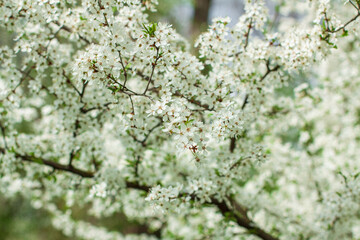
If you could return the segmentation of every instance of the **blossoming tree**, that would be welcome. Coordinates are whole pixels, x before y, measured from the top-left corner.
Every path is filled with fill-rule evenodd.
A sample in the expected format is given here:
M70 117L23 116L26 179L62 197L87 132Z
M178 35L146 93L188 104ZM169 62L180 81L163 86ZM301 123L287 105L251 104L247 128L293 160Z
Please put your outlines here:
M229 18L215 18L206 32L200 35L196 43L200 57L194 56L189 50L189 43L167 24L148 22L146 12L155 10L156 0L2 0L0 4L0 17L1 35L12 34L13 42L0 48L0 127L1 131L0 156L0 192L10 199L19 193L31 202L33 207L46 209L52 217L54 226L70 237L78 239L262 239L360 239L360 150L360 75L359 33L360 0L334 1L326 0L312 1L274 0L275 11L269 11L264 0L246 0L244 13L233 28L228 28ZM142 226L140 234L126 234L109 230L74 217L72 212L77 208L87 209L89 215L100 218L118 213L130 221Z

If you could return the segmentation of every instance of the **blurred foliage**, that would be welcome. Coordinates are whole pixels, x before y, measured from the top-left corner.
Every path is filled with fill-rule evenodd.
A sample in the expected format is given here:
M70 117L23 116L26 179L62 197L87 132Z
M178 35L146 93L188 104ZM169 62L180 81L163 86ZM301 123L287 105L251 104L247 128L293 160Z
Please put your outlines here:
M175 11L177 10L173 8L178 5L183 4L189 3L193 5L195 0L159 0L159 4L157 8L157 16L161 18L167 18L170 14L171 16L171 11Z
M51 224L51 220L49 215L45 211L37 209L32 208L29 203L19 196L12 199L6 199L0 195L0 240L48 240L48 239L55 240L65 240L69 239L53 228Z
M188 37L189 33L187 31L186 27L184 28L183 20L184 21L189 20L191 19L185 19L187 20L177 18L176 16L178 16L182 14L178 12L179 10L178 6L185 5L191 7L195 6L194 5L194 1L196 0L159 0L159 4L156 12L149 12L149 18L150 22L166 22L170 24L181 34Z

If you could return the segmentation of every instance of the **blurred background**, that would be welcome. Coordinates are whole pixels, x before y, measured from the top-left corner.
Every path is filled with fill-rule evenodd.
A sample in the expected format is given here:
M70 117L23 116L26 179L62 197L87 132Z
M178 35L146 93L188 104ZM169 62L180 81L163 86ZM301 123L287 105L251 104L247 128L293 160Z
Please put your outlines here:
M186 37L190 40L194 40L201 32L205 30L208 23L215 17L224 17L228 16L233 20L230 26L234 25L243 12L243 0L159 0L158 12L150 15L151 20L156 21L168 22L182 35Z
M235 24L238 18L243 12L243 0L159 0L158 12L153 13L149 13L150 21L155 22L160 21L170 23L179 33L187 38L193 43L195 39L201 32L205 30L209 20L215 17L224 16L230 16L232 20L231 25ZM70 239L63 235L58 231L52 228L50 216L44 211L32 208L29 203L19 196L12 199L7 199L0 195L0 239L3 240L63 240ZM117 216L120 221L113 221L113 218L109 219L103 219L97 222L97 225L105 226L110 229L125 232L134 233L141 230L138 224L126 221L125 216ZM12 36L3 29L0 29L0 45L12 45ZM96 220L86 217L86 221L93 222ZM83 209L78 215L85 215Z

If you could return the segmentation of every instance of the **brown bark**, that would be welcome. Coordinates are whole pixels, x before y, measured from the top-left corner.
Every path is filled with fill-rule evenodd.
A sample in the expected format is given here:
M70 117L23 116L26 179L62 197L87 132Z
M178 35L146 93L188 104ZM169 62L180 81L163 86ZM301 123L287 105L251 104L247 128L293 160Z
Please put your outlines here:
M265 231L259 227L248 217L246 209L238 203L231 201L235 208L236 209L230 209L224 201L219 201L215 198L211 198L210 204L216 206L224 217L232 216L237 224L247 230L249 234L257 236L261 239L266 240L278 240L278 238ZM67 165L37 157L31 156L25 154L21 154L14 152L16 157L26 162L30 162L48 166L56 170L62 171L78 175L85 178L93 178L96 174L93 172L79 169L72 166ZM140 190L146 192L150 192L151 186L144 185L138 182L132 182L126 181L126 188ZM0 147L0 153L5 154L7 150ZM152 233L157 236L161 236L160 230L159 232ZM196 198L195 195L191 195L192 200Z
M195 0L195 10L194 15L191 32L192 37L195 38L203 31L205 30L208 22L209 12L210 7L211 5L211 1L213 0Z

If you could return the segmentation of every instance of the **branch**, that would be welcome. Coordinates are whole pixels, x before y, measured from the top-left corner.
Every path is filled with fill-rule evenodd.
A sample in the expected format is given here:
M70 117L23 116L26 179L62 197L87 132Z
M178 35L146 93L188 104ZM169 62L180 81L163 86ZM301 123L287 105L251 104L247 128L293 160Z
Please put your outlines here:
M53 21L53 23L54 23L60 27L62 28L59 30L65 30L66 32L73 33L73 30L69 27L60 23L59 21ZM88 44L92 43L84 37L77 33L77 34L81 40L82 40Z
M278 240L278 238L274 237L257 226L252 220L248 218L246 210L240 205L232 201L232 203L240 214L236 214L236 212L228 207L224 201L221 202L214 198L211 198L210 204L216 206L224 217L226 217L230 215L234 217L235 221L238 225L247 229L249 233L257 236L264 240ZM15 156L26 162L35 163L51 167L56 170L67 172L86 178L92 178L96 175L94 172L83 170L73 167L48 160L27 155L20 154L15 152ZM140 190L145 192L149 192L151 188L150 186L139 184L141 183L126 181L126 188ZM0 148L0 153L5 153L5 148ZM195 194L190 196L193 200L196 198Z
M83 113L87 113L94 110L99 110L103 108L107 108L108 110L108 106L113 104L117 104L120 102L108 102L104 104L102 105L104 106L99 106L95 107L85 108L85 106L84 106L79 110Z
M80 127L80 122L78 116L75 121L75 126L73 131L73 135L72 133L74 139L76 139L76 138L78 134L78 130ZM73 168L72 163L73 160L75 156L78 151L75 151L75 148L73 148L70 153L69 156L69 160L68 164L69 168Z
M123 62L122 56L120 50L118 50L119 60L120 58L120 63L122 67L124 73L124 77L125 79L123 85L125 88L128 79L127 77L127 73L126 68Z
M150 129L148 133L142 141L139 142L144 146L146 146L146 142L150 135L156 128L160 127L163 123L162 118L161 121L156 125L152 128Z
M28 162L37 163L39 164L48 166L53 168L53 169L72 173L85 178L93 178L95 173L90 171L83 170L72 166L62 164L49 160L32 156L20 154L15 152L15 157L19 158L24 161ZM0 151L4 151L4 149L0 148Z
M66 79L66 83L68 83L76 92L79 96L81 99L83 96L83 95L76 87L71 81L70 77L68 75L67 76L65 71L63 68L62 74Z
M249 41L250 32L252 28L252 24L253 20L254 19L250 18L250 23L249 23L247 32L245 34L245 42L244 49L245 51L248 45Z
M231 137L230 140L230 150L229 148L231 154L232 153L233 153L236 147L236 138L235 137Z
M341 26L335 29L333 28L335 27L330 28L330 24L329 20L331 20L327 17L327 13L326 12L322 13L324 14L324 20L326 25L325 28L326 32L331 33L335 33L340 31L341 30L346 31L346 27L357 19L360 15L360 5L359 3L357 7L352 1L349 1L353 7L357 10L357 15L356 15ZM327 36L323 38L326 39L329 37Z
M87 81L83 81L83 85L82 90L80 93L80 101L81 103L84 96L86 88L89 82Z
M264 75L260 78L259 82L261 82L272 72L277 71L280 67L280 65L276 65L274 68L270 68L270 60L267 60L266 62L266 66L267 70ZM233 153L236 147L236 139L235 137L231 137L230 140L230 145L229 149L231 153ZM241 108L243 111L248 103L249 95L250 94L246 94Z
M329 32L334 33L339 32L337 31L344 30L345 32L345 29L348 25L356 20L360 15L360 11L358 9L358 14L351 19L342 26L337 28L338 29L333 30L329 30Z
M146 135L143 140L139 140L135 135L130 132L127 134L132 137L134 141L139 143L144 147L148 146L147 145L146 141L147 141L149 137L154 130L159 127L163 124L162 118L158 118L160 119L159 123L155 125L155 126L150 129Z
M230 215L230 216L234 217L235 221L238 225L247 229L248 233L257 236L262 239L265 240L278 240L278 238L273 236L262 229L255 224L252 220L247 217L247 215L241 214L241 216L235 214L233 210L229 208L225 202L223 201L221 202L216 199L212 198L211 200L214 205L220 210L221 214L225 217Z
M205 110L212 111L215 109L213 108L209 108L211 107L207 104L204 104L202 103L198 100L191 98L189 98L185 96L179 92L178 91L174 93L173 96L176 96L181 97L185 99L191 103L201 107L205 109Z
M264 75L260 78L259 82L261 82L272 72L277 71L280 67L280 65L276 65L272 68L270 68L270 60L267 60L266 62L266 66L267 70Z
M244 100L244 101L243 103L241 108L243 111L248 103L248 100L249 96L250 95L246 94Z
M108 87L109 89L113 90L114 93L118 92L123 93L129 96L142 96L146 97L152 101L153 101L151 97L148 95L141 93L134 92L134 91L126 87L115 79L115 77L110 74L108 74L107 77L113 81L113 84L117 84L119 87L120 88L116 88L112 86Z
M152 80L153 75L155 70L156 64L157 66L157 62L160 58L159 53L159 48L155 46L156 50L156 58L154 63L152 63L152 69L151 74L148 81L146 88L143 94L144 96L148 90L150 84Z
M233 53L235 54L231 54L227 57L237 57L247 49L249 42L250 33L253 26L252 27L253 20L254 19L250 18L250 23L248 24L248 28L246 33L244 35L245 38L244 49L239 51L240 52Z
M71 167L67 165L61 164L53 161L24 154L20 154L15 152L15 157L20 159L25 162L27 162L34 163L51 167L55 170L57 170L66 172L74 174L84 178L94 178L95 176L95 172L83 170L75 167ZM135 189L147 192L149 191L151 187L144 185L139 184L138 182L133 182L127 181L126 183L126 187L131 189ZM0 148L0 153L5 154L6 150L4 148Z
M31 77L30 76L31 71L34 69L34 66L30 66L28 70L26 71L22 71L21 69L17 69L19 72L23 74L19 81L19 82L15 87L15 88L11 90L11 92L7 95L5 99L9 100L9 98L11 95L16 93L17 87L18 89L23 82L24 82L27 77Z
M6 139L6 132L5 134L6 130L4 126L3 126L1 122L0 123L0 127L2 135L4 145L5 149L8 149L8 147Z

